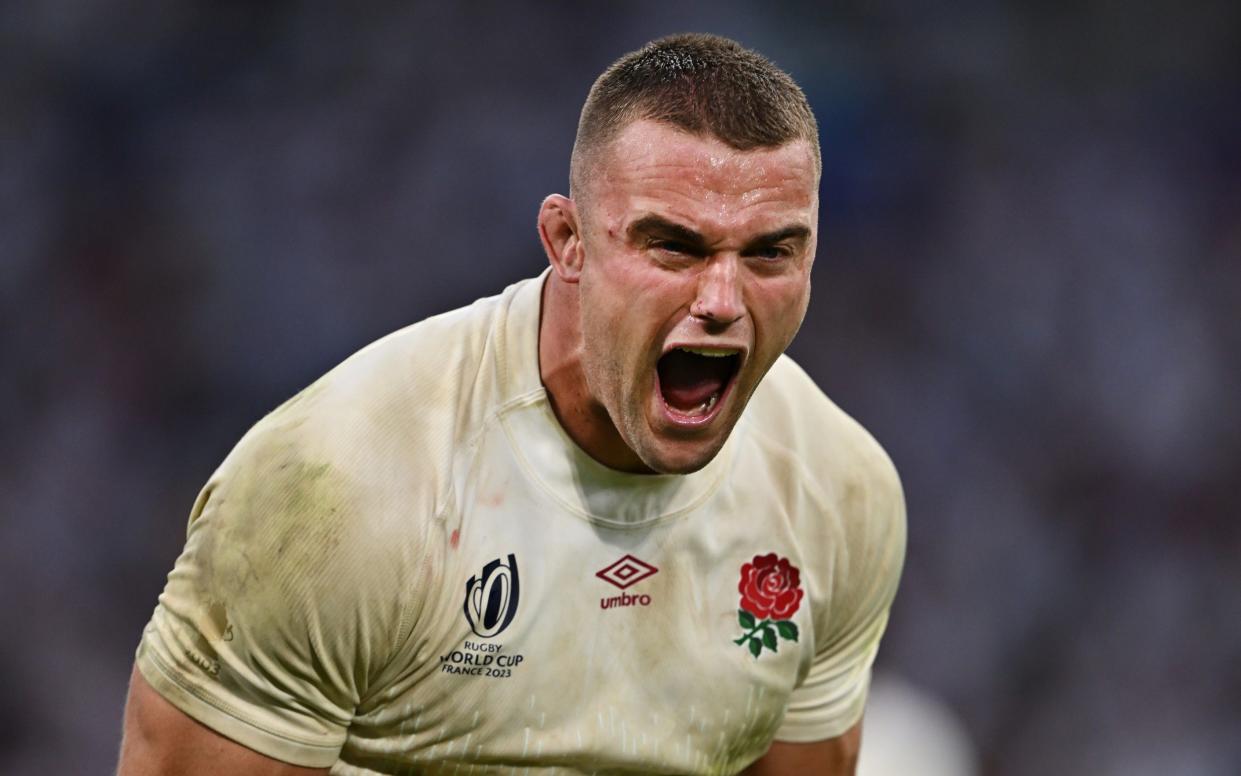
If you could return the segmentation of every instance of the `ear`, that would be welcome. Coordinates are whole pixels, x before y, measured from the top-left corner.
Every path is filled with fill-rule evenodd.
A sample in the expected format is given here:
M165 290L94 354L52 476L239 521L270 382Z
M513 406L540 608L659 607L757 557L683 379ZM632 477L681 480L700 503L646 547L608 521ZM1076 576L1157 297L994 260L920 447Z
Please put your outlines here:
M538 228L542 244L552 266L558 277L566 283L577 283L580 278L584 257L580 227L575 203L564 195L552 194L543 200L538 217Z

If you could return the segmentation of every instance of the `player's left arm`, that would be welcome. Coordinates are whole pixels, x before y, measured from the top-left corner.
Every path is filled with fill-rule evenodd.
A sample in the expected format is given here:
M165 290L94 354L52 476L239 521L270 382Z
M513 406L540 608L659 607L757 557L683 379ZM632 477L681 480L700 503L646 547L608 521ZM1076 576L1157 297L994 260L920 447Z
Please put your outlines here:
M860 720L840 736L816 742L798 743L775 741L766 753L743 772L744 776L854 776L861 742L862 724Z

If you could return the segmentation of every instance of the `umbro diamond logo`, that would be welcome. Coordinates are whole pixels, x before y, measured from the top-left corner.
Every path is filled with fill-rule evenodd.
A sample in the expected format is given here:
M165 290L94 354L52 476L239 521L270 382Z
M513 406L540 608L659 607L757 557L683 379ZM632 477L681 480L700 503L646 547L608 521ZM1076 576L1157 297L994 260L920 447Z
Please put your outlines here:
M627 554L621 558L600 571L596 572L596 576L623 590L657 573L659 568L638 559L631 555Z

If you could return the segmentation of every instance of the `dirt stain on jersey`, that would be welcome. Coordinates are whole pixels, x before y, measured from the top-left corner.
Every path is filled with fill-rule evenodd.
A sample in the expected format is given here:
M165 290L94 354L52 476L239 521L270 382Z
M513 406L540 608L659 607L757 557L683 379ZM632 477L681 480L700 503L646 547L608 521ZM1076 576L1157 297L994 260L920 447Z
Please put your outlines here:
M253 624L273 616L266 607L281 607L285 601L306 599L303 581L311 571L332 560L346 530L342 503L348 482L328 463L303 460L299 447L284 440L250 439L250 448L226 465L224 476L197 506L187 547L198 566L193 575L200 591L195 597L204 602L197 625L211 645L234 640L234 621ZM207 645L194 645L202 657L212 661L215 652Z
M207 609L209 621L212 627L212 632L206 635L213 640L226 641L232 641L233 637L232 626L228 619L227 610L224 604L217 600L212 600Z
M272 520L271 528L276 534L276 555L282 555L287 551L317 554L339 546L341 526L337 516L341 494L330 464L315 464L299 462L280 465L283 486L275 496L280 502L270 513Z

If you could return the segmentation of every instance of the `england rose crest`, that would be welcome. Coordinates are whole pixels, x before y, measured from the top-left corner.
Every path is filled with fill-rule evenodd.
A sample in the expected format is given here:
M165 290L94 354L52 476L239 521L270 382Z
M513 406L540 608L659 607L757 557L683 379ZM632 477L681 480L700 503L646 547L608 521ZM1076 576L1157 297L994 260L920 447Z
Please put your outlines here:
M800 574L798 569L790 564L788 559L770 553L766 555L756 555L751 562L743 564L738 589L741 596L737 620L745 632L733 643L746 646L756 659L764 649L777 651L779 639L796 642L800 633L791 619L798 609L805 592L800 588Z

